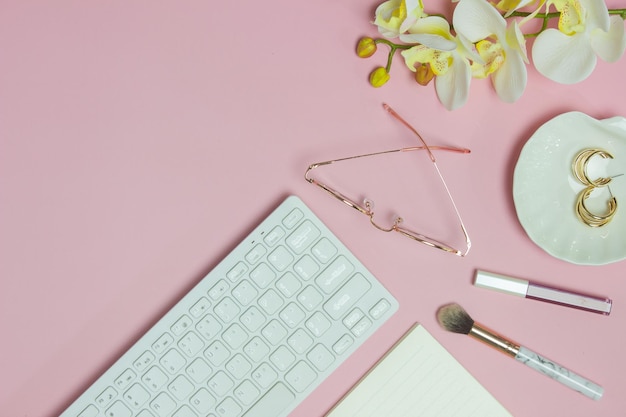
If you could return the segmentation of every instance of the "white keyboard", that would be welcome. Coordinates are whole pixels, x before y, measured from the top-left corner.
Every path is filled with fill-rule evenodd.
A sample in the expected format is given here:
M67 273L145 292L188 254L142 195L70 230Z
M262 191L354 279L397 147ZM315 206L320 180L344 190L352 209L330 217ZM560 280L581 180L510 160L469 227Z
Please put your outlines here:
M61 416L67 417L285 417L398 309L398 302L297 197L289 197L79 397Z

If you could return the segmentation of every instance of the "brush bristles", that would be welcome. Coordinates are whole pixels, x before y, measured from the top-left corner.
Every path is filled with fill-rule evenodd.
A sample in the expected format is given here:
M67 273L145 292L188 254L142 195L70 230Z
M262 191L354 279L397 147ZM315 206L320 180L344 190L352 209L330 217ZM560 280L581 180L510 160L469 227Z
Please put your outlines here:
M474 321L461 306L453 302L452 304L446 305L440 308L437 313L437 318L441 326L448 331L463 334L469 334L474 325Z

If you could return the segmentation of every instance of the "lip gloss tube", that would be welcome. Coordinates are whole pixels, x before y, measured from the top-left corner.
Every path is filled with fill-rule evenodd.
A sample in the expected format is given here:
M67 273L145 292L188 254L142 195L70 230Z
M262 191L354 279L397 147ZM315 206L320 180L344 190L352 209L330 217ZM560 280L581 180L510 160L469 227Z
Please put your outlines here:
M606 315L609 315L612 307L612 300L608 298L601 298L542 285L525 280L506 276L480 270L476 270L474 285L480 287L502 292L518 296L541 301Z

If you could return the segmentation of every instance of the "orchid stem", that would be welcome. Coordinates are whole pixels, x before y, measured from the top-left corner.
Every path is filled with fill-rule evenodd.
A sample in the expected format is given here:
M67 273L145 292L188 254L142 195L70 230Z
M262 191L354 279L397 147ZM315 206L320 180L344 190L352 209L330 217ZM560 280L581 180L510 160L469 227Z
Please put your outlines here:
M395 54L396 50L400 49L403 50L409 49L414 45L402 44L397 44L385 39L377 38L379 39L375 39L375 43L384 43L390 47L390 51L388 55L386 67L385 68L388 73L391 68L392 61Z

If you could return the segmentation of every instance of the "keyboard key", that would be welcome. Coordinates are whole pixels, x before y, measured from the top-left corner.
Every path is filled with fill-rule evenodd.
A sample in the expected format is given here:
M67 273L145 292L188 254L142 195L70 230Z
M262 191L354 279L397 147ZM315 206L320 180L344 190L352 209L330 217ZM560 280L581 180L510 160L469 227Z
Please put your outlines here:
M359 309L355 307L343 320L344 325L349 329L351 329L360 319L364 317L364 313Z
M240 322L246 327L249 332L254 332L260 328L264 324L266 319L258 308L254 306L252 306L242 314L240 318Z
M204 354L211 364L215 366L219 366L230 356L230 352L221 341L217 340L210 345L205 351Z
M279 315L282 320L287 326L291 328L295 328L305 317L304 311L296 304L292 302L287 305L280 313Z
M269 289L258 299L258 303L260 307L264 310L267 315L272 315L280 309L283 304L283 299L273 289Z
M316 259L322 263L327 263L338 253L338 249L327 238L323 238L317 243L316 243L312 249L312 252Z
M141 354L137 360L135 360L133 364L135 368L138 372L142 372L154 361L156 357L153 353L149 351L145 351L145 352Z
M168 386L168 390L174 397L180 401L184 400L186 398L193 392L194 386L185 376L179 374Z
M304 361L300 361L285 375L285 379L295 391L300 392L304 391L315 379L317 376L316 372L306 363Z
M245 380L234 390L234 394L241 404L246 405L246 406L252 404L256 400L260 393L260 392L253 383L249 380Z
M262 245L258 244L253 248L245 255L245 259L251 264L255 264L257 262L267 253L267 249Z
M189 332L178 342L178 346L181 351L190 358L195 356L199 352L201 351L204 346L203 341L193 332Z
M369 328L372 324L371 320L368 319L370 318L364 317L352 328L352 333L356 336L358 337L365 333Z
M269 246L271 247L278 243L282 238L285 234L285 233L284 229L279 226L275 226L264 238L264 242Z
M295 396L281 383L277 383L251 408L242 417L273 417L282 415L282 411L286 409L289 404L294 400Z
M168 379L167 375L157 366L154 366L143 375L142 380L146 385L150 389L154 392L158 391L162 386L164 386Z
M170 329L174 335L178 336L182 334L184 332L190 327L192 323L192 319L187 316L188 315L184 315L176 321L171 327Z
M302 279L306 281L312 278L320 269L318 265L312 257L308 255L305 255L297 261L294 265L294 270Z
M262 388L266 388L276 381L278 375L274 369L267 363L263 363L257 368L252 372L252 377L257 384Z
M237 353L227 362L225 367L233 378L236 380L240 379L252 369L250 362L241 354Z
M215 315L219 318L226 324L236 318L241 310L238 305L229 297L226 297L218 303L214 309Z
M252 362L257 362L264 358L268 354L270 350L267 344L259 337L255 336L251 341L246 344L243 350Z
M211 408L216 404L215 398L210 394L208 390L204 388L200 388L191 398L190 401L191 405L200 413L205 416Z
M287 331L283 325L276 320L272 320L262 329L262 334L269 343L273 345L276 345L283 339L287 336Z
M349 309L354 305L359 298L369 290L371 284L360 274L356 274L338 291L324 304L325 311L335 320L342 316Z
M385 299L381 299L376 305L370 309L369 313L372 318L377 319L381 318L391 307L391 304Z
M117 396L117 392L114 388L109 386L97 397L96 398L96 404L101 407L104 407L111 403L112 400Z
M320 230L309 220L306 220L296 228L286 239L286 243L293 252L297 254L302 254L321 234Z
M294 363L296 358L294 354L290 350L284 346L281 346L269 356L272 363L277 369L281 371L285 371Z
M250 282L245 280L240 283L233 289L231 293L236 300L243 306L246 306L256 299L258 292Z
M351 275L354 270L354 267L350 261L349 262L345 256L339 256L314 280L320 288L327 294L331 294L337 288Z
M200 383L209 377L211 371L210 367L205 360L198 356L186 369L187 374L195 383Z
M159 363L164 367L164 369L171 374L175 374L186 364L186 360L181 354L181 353L174 349L170 349L166 354L164 354Z
M174 341L173 337L169 334L165 333L159 337L152 345L152 349L158 354L163 353Z
M272 251L268 257L268 260L270 263L277 271L282 272L290 266L294 259L293 255L283 246L279 246L274 250Z
M135 409L137 409L143 405L150 397L150 393L143 388L140 384L134 383L124 394L124 399Z
M344 353L354 342L354 339L350 336L346 334L345 333L338 341L333 344L333 350L336 354L340 355Z
M282 221L282 223L286 228L290 229L294 227L304 216L303 212L299 209L295 207Z
M297 279L293 273L287 272L276 282L276 286L281 293L286 297L291 297L296 294L296 293L301 287L301 282Z
M189 311L192 316L196 319L200 317L208 311L211 305L208 299L204 297L203 297L195 303L190 309Z
M320 312L315 312L306 322L306 328L316 337L321 337L328 330L332 327L332 323L330 321L325 315Z
M132 417L132 412L125 404L120 401L116 401L113 405L106 410L105 417Z
M261 263L250 273L250 277L257 286L262 289L266 288L276 277L275 273L266 263Z
M222 329L222 325L218 321L216 318L209 314L201 319L196 326L196 329L200 335L204 337L207 340L213 340L216 336Z
M321 293L312 286L308 286L298 295L297 299L302 306L308 311L312 311L318 307L322 302L324 298Z
M212 288L208 291L208 295L212 298L210 299L216 300L220 299L227 291L229 288L229 284L224 279L217 281L217 283L211 287Z
M318 343L307 355L307 357L312 364L316 367L318 371L323 371L329 368L333 362L335 358L325 346Z
M247 265L243 262L239 261L233 268L232 267L226 275L229 279L231 282L235 282L242 278L247 271L248 269Z
M135 379L136 375L136 374L132 369L128 368L114 381L115 385L118 389L122 390L129 386L131 382Z
M305 352L313 343L313 339L302 329L297 329L287 340L287 342L297 354L301 354Z
M175 410L176 406L176 402L166 393L162 391L150 404L150 406L155 413L160 417L164 417L169 415Z
M228 397L217 406L216 411L219 417L238 417L243 409L239 406L232 398Z
M208 386L218 397L222 397L231 390L235 386L232 380L224 371L220 371L210 378L208 382Z
M236 323L232 325L222 334L222 338L231 349L236 349L243 345L244 342L248 339L248 335L245 331L239 324Z

